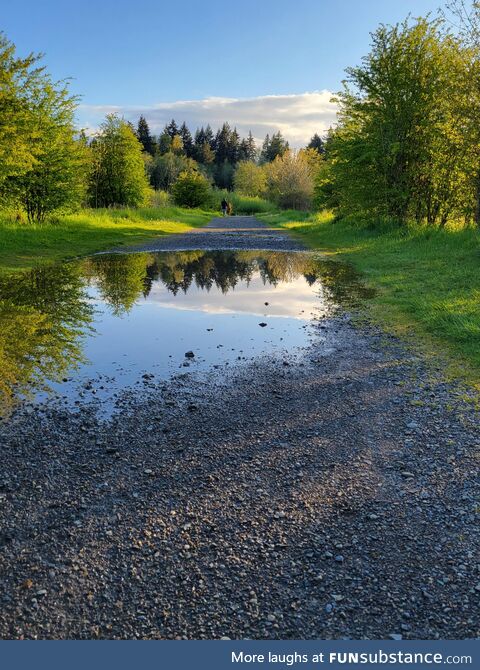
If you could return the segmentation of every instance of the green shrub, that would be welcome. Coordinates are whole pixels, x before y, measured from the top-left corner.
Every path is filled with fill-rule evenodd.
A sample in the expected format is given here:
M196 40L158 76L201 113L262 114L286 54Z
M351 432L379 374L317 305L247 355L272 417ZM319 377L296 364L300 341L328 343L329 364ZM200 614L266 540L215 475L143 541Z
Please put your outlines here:
M225 190L213 190L211 197L211 207L216 210L221 210L221 202L224 198L233 205L233 214L253 215L260 213L266 213L275 210L275 205L268 201L259 197L245 196L235 192L229 192Z
M208 206L210 199L210 185L208 181L203 175L198 172L194 171L189 172L185 171L180 174L172 189L172 193L176 204L180 206L191 208Z
M171 198L170 194L166 191L160 190L156 191L152 191L150 195L149 202L150 207L165 207L171 205Z

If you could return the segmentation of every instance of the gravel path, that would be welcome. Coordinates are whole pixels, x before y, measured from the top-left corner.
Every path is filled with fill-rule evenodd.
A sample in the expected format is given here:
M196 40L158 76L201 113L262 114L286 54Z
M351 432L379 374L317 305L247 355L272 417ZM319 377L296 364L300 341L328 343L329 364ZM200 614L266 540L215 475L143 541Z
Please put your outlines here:
M463 392L443 382L441 366L433 368L373 327L355 328L344 315L321 322L318 337L301 358L267 359L226 372L216 371L205 384L190 371L167 382L145 380L146 394L126 393L120 413L110 422L101 422L86 408L75 414L63 411L25 409L0 425L0 562L2 575L0 635L7 638L390 638L470 638L479 636L479 550L478 413ZM249 247L258 241L256 225Z
M303 245L295 240L282 230L270 227L251 216L216 217L205 226L185 234L162 236L139 245L131 246L127 248L119 247L113 250L125 253L129 251L160 251L210 249L225 250L231 249L236 250L250 249L294 251L305 249Z

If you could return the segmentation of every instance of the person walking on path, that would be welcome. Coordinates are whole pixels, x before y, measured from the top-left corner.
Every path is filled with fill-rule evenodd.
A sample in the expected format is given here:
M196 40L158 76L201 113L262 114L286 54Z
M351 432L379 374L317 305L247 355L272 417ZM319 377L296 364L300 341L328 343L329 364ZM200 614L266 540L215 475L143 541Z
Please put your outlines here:
M228 203L224 197L221 203L222 212L224 217L227 215Z

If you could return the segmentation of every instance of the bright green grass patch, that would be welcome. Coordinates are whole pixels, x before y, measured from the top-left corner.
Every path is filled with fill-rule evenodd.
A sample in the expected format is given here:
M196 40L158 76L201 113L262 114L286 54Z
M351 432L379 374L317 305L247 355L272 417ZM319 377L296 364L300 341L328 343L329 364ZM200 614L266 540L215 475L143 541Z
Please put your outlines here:
M256 196L248 196L238 193L225 190L217 190L213 192L212 201L214 209L218 211L221 209L221 201L224 198L233 205L233 214L240 215L254 215L262 213L264 214L276 211L276 206L267 200Z
M17 222L6 215L0 217L0 273L26 269L54 261L78 256L107 249L113 246L133 244L162 235L185 232L191 229L206 224L212 217L212 212L171 207L107 210L84 210L79 213L60 217L54 221L38 225L31 225Z
M376 296L370 301L370 311L374 318L397 332L417 338L421 334L425 343L443 344L458 363L473 369L477 382L480 369L480 233L475 229L434 229L424 226L395 227L385 225L379 229L365 224L351 221L335 221L333 215L327 212L311 215L295 212L283 212L278 214L258 217L274 225L287 229L299 237L308 245L350 262L363 273L368 284L377 290ZM439 351L437 345L429 351Z

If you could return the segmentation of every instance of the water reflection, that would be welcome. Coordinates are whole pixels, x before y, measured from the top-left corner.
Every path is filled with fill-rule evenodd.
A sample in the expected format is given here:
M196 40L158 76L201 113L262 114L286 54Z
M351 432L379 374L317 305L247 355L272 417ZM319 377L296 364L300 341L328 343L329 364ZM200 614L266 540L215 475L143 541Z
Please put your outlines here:
M126 383L132 383L139 371L156 367L164 377L170 364L178 365L187 345L201 348L199 359L209 364L226 360L225 351L235 350L235 358L243 358L280 347L299 346L307 338L297 322L310 320L315 307L321 316L329 306L364 297L367 293L350 267L302 253L243 251L187 251L183 252L102 255L9 277L0 277L0 402L5 409L17 398L53 386L58 392L58 382L67 376L75 381L75 370L91 375L119 373L118 358L123 356ZM260 313L271 320L268 334L257 327ZM214 328L219 341L205 338Z
M0 276L0 402L3 407L10 405L15 391L21 394L45 387L47 380L58 379L69 369L74 368L82 361L82 342L92 321L93 308L86 299L85 286L79 265L65 264L12 277Z

